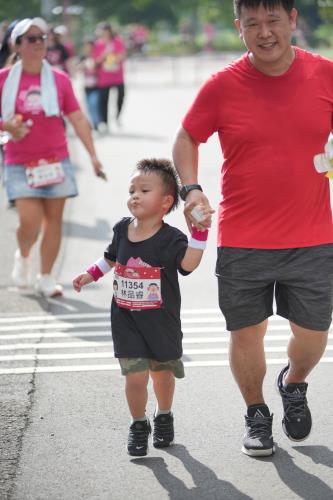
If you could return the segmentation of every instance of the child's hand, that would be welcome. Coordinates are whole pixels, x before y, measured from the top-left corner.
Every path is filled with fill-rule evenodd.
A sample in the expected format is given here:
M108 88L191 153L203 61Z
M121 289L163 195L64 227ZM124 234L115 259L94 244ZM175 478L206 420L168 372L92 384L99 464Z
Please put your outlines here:
M94 281L93 277L88 273L86 272L84 273L79 275L75 278L74 279L72 283L73 285L73 287L76 292L80 292L82 287Z

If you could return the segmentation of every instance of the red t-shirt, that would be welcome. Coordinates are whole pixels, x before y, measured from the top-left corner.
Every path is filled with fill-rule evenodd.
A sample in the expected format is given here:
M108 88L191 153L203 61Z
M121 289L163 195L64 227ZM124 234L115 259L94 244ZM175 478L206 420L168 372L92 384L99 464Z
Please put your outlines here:
M106 87L124 83L124 65L123 61L117 62L115 57L122 54L126 51L122 38L116 35L111 41L107 43L101 39L96 41L93 53L95 59L99 58L104 53L107 48L110 51L105 60L97 66L97 83L99 87Z
M323 151L329 134L333 127L333 62L295 47L296 58L286 73L280 76L268 76L255 69L250 62L247 54L214 75L204 84L183 121L183 127L197 142L205 142L214 132L218 132L223 156L221 186L222 198L219 208L218 220L219 226L218 245L248 248L290 248L311 246L333 242L333 228L328 179L322 174L317 173L313 164L314 155Z
M7 165L14 164L24 164L36 161L43 158L54 158L63 159L69 156L64 124L62 116L56 117L46 117L41 103L40 74L30 74L23 71L20 82L16 100L15 114L22 114L23 122L31 120L32 122L29 133L20 141L10 141L4 146L5 162ZM67 115L81 108L80 107L74 94L72 86L68 76L61 71L53 68L58 96L59 109L63 115ZM0 104L1 100L2 89L10 68L7 68L0 71Z

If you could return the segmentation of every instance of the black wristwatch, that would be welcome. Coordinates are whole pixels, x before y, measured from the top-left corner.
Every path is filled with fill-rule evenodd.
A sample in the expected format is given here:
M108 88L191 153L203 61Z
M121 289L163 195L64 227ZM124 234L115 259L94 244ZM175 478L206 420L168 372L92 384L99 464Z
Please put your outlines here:
M180 198L184 201L185 201L187 196L190 191L194 190L198 190L203 191L202 187L198 184L190 184L188 185L183 185L180 191Z

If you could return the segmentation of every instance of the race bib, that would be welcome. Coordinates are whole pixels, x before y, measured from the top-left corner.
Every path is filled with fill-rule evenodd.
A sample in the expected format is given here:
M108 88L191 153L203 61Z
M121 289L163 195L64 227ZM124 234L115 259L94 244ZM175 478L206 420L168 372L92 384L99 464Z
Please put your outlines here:
M117 72L119 69L119 63L116 62L116 56L113 54L108 54L105 60L103 65L103 69L108 72Z
M36 162L32 162L26 165L25 171L29 187L34 188L39 188L56 184L63 183L65 176L64 171L61 163L54 158L48 160L42 159Z
M114 298L119 307L134 310L153 309L160 308L162 303L161 294L161 272L159 267L143 267L137 268L125 266L118 263L115 265L113 288Z

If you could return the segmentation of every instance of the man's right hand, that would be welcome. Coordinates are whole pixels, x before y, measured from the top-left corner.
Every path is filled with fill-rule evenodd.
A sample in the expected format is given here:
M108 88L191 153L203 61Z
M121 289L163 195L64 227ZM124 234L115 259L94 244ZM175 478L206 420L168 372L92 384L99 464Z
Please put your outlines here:
M184 209L184 213L189 230L191 232L193 226L202 231L203 231L211 227L212 219L212 214L216 211L211 208L207 197L199 190L193 190L188 193L185 202ZM204 216L204 219L199 222L191 213L194 207L199 206L201 214Z

